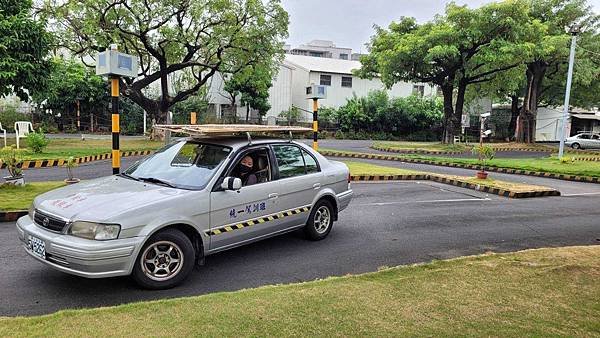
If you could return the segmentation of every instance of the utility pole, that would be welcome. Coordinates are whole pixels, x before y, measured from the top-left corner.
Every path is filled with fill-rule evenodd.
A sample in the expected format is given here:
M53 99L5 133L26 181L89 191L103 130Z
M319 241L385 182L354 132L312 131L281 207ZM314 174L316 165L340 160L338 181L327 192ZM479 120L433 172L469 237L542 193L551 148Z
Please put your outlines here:
M78 97L76 101L77 111L77 126L78 132L81 132L80 114L80 100Z
M120 171L120 118L119 111L120 79L122 76L129 77L136 77L138 74L137 60L133 56L117 52L117 44L111 44L109 50L99 53L97 58L96 71L96 75L108 76L110 82L111 104L112 158L112 173L117 175Z
M559 152L558 156L560 160L564 154L564 148L566 133L566 127L567 117L569 113L570 89L571 91L572 77L574 64L575 52L576 43L577 35L580 31L579 25L575 24L570 27L569 32L572 36L569 60L566 89L565 93L564 106L562 121L560 132L560 139Z
M312 99L313 105L313 148L316 152L318 149L318 99L326 99L326 87L321 85L312 85L306 88L306 94L308 99Z

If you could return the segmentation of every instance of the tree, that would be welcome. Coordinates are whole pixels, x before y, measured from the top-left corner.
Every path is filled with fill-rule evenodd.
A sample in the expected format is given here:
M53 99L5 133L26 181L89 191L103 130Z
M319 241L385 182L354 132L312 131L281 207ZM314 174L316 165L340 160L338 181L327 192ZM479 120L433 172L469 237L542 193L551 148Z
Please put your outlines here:
M383 82L389 87L400 81L412 81L430 83L440 87L444 100L444 132L443 143L453 143L453 137L460 126L466 91L469 85L493 80L497 74L517 66L523 62L517 59L527 53L527 38L531 30L538 29L539 23L531 21L528 15L528 5L523 1L505 1L500 3L493 3L474 9L452 3L447 6L445 15L436 17L434 21L418 25L414 18L402 18L399 22L390 24L388 30L377 27L369 46L370 54L361 58L363 67L357 74L367 77L380 76ZM453 95L457 96L453 105Z
M121 51L134 55L139 59L140 73L137 79L123 79L120 92L138 104L159 121L164 121L170 107L196 94L216 72L234 74L247 66L272 57L283 52L281 40L287 36L288 17L278 0L98 0L67 1L61 4L59 0L49 0L45 9L56 21L62 37L62 44L83 57L91 55L112 43L117 43ZM171 78L178 76L187 79L186 83L175 91L169 82ZM149 90L157 82L160 89L159 97L152 97Z
M79 103L80 107L82 124L85 125L89 118L89 114L94 114L99 117L107 111L108 103L108 95L107 84L100 76L96 76L93 70L79 62L72 60L55 57L50 60L49 68L50 72L46 87L33 93L32 98L34 102L46 109L52 109L54 113L60 113L61 121L61 125L75 122L77 104Z
M523 102L518 118L515 134L516 140L520 142L533 142L535 137L537 109L545 94L552 92L551 87L543 86L546 79L559 78L564 91L565 68L568 60L570 38L565 29L574 24L579 24L583 30L583 40L594 34L594 27L598 22L598 17L593 12L591 7L587 4L587 0L537 0L531 2L531 16L546 25L547 29L537 41L532 51L532 57L526 64L525 78L526 78ZM555 90L549 101L557 97ZM577 67L581 71L581 58Z
M44 22L33 18L31 14L32 0L0 0L0 97L15 93L22 101L27 101L30 93L44 88L46 78L49 72L48 62L45 58L49 52L51 37L46 31Z
M274 75L278 69L278 65L282 59L279 58L273 58L262 60L256 64L250 65L226 79L224 89L230 95L231 105L235 109L237 95L241 95L240 102L247 107L246 116L246 122L249 122L249 112L250 108L255 109L259 111L259 117L263 117L270 108L270 104L268 100L269 96L269 89L272 85Z

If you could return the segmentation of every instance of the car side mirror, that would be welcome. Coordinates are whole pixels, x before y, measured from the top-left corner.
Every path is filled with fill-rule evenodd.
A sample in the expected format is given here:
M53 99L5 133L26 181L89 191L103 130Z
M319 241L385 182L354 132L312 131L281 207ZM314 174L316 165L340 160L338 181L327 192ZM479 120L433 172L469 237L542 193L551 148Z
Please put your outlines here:
M222 180L224 181L221 183L221 188L224 190L237 190L241 189L242 185L242 182L240 178L230 177L226 177Z

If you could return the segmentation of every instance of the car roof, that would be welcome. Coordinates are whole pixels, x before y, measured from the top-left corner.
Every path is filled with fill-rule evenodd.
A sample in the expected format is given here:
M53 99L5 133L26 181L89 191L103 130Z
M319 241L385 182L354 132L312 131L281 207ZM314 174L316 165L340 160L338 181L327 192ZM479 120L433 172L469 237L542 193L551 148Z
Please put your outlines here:
M186 137L179 140L191 140L195 141L226 146L233 148L235 150L247 146L249 143L247 136L226 136L220 137L217 136L213 137ZM270 144L275 143L290 142L290 139L278 138L259 136L251 136L251 145Z

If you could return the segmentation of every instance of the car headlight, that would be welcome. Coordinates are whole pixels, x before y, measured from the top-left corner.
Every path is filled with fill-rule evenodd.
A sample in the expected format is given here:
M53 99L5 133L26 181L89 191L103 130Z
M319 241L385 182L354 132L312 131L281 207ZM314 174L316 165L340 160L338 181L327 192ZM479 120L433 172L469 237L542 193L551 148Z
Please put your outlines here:
M78 237L95 240L109 240L118 238L120 230L120 225L114 224L103 224L90 222L80 221L76 221L71 224L69 229L68 234Z

